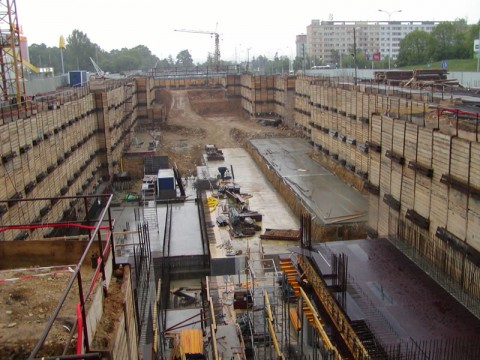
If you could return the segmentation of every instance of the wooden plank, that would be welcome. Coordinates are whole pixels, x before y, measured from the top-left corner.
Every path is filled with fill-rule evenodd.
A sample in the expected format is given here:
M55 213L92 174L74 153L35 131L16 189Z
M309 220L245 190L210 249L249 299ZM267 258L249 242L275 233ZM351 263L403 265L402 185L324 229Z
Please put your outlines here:
M369 179L371 183L377 186L381 185L380 184L380 156L382 156L378 153L370 153L370 160L369 175Z
M371 121L371 129L372 133L371 136L371 141L379 145L381 144L382 128L382 120L381 116L377 115L373 115Z
M393 140L392 149L396 154L403 155L404 153L405 131L405 122L400 120L397 120L393 122Z
M459 138L453 138L451 146L451 157L450 174L456 178L467 183L469 178L470 158L470 142Z
M432 228L439 226L446 227L447 223L448 203L446 198L440 197L437 192L432 191L431 194L430 220L432 221L432 225L435 224Z
M459 192L453 189L450 189L448 209L447 229L461 239L466 239L466 227L467 225L466 221L467 215L467 195Z
M426 218L430 218L430 203L431 189L418 184L417 183L415 187L414 210L422 216Z
M480 160L479 162L480 156L480 143L476 142L472 142L471 144L470 159L470 175L469 179L470 181L470 185L476 188L480 188Z
M401 198L400 196L402 207L406 209L410 209L414 208L414 204L415 186L414 180L411 178L403 176L402 181L401 194Z
M391 170L391 160L387 158L384 156L381 157L380 166L380 188L383 193L385 193L389 194L390 192Z
M434 131L433 136L433 152L432 165L434 170L433 177L434 180L439 181L443 174L449 174L450 168L451 136L435 132Z
M468 209L467 218L467 230L466 239L467 243L478 251L480 251L480 212L476 212ZM478 208L480 207L480 205L476 207Z
M432 168L432 162L433 140L433 134L431 130L420 127L418 129L417 157L416 159L417 163L427 168ZM416 174L416 183L421 185L425 187L431 187L431 179L423 175Z
M396 200L400 201L401 199L401 195L402 177L402 173L397 170L399 169L392 168L390 184L390 193Z
M411 123L406 123L405 130L405 144L404 153L406 160L408 165L408 161L416 161L417 159L418 132L418 125Z

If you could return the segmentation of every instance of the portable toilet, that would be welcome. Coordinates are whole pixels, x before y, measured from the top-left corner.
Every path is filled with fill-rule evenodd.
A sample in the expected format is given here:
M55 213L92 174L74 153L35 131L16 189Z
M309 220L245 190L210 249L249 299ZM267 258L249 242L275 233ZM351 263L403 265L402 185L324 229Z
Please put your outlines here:
M157 193L159 199L171 199L176 197L175 177L173 169L159 169L157 179Z

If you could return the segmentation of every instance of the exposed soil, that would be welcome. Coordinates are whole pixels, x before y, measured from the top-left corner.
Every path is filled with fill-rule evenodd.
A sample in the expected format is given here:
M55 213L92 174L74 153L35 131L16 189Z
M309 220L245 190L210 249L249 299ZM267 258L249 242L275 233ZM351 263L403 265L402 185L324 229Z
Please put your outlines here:
M37 343L41 335L57 305L71 277L74 266L62 268L46 269L32 268L19 271L0 271L0 345L0 359L26 359ZM56 355L61 354L76 320L75 309L79 301L77 282L75 282L59 314L39 354L46 355ZM82 270L82 282L85 290L89 286L94 270L89 266L85 266ZM76 343L76 331L74 331L73 344Z
M202 154L205 144L214 144L220 149L224 148L241 147L247 140L255 138L300 136L299 131L282 126L274 127L257 124L256 119L251 119L249 115L241 109L240 98L226 98L224 90L216 89L214 90L175 90L171 92L171 103L167 122L159 127L161 132L159 148L157 152L160 155L168 155L171 162L175 162L182 174L194 174L197 166L202 164Z

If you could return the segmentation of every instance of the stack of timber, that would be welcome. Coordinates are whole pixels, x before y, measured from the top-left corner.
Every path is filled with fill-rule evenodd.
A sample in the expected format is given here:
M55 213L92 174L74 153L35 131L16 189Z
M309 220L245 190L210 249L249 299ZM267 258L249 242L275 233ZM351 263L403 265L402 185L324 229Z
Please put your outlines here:
M282 240L299 241L300 239L300 231L298 230L286 229L268 229L267 227L264 234L260 235L260 238L264 240Z
M425 69L423 70L413 70L412 78L407 81L400 84L400 86L407 87L416 88L420 89L426 87L440 88L445 87L461 87L458 81L453 79L449 80L447 78L447 69Z
M374 80L379 83L388 83L392 85L399 85L403 81L407 81L411 79L414 71L408 70L401 71L399 70L393 70L389 71L374 71Z

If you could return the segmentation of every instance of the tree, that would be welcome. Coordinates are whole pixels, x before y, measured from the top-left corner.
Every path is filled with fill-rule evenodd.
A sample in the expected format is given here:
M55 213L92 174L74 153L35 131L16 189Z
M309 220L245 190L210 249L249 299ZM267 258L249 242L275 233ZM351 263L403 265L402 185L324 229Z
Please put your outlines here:
M60 49L56 47L52 48L48 48L45 44L39 44L41 45L34 44L29 47L29 53L30 63L37 67L54 67L54 73L57 74L61 73L61 68Z
M440 60L456 58L465 58L468 53L464 48L466 41L466 36L468 27L464 19L453 22L443 22L434 27L431 33L433 48L433 56L434 60Z
M177 54L176 60L176 64L177 66L181 66L188 67L193 66L193 60L191 55L188 50L182 50L181 52Z
M475 25L473 25L469 28L468 33L466 37L466 46L468 54L467 56L468 58L472 58L474 54L474 50L473 46L475 39L479 39L480 33L480 22Z
M143 71L147 71L151 69L159 59L157 56L153 55L147 47L143 45L139 45L134 48L128 50L129 56L135 58L138 63L136 68Z
M64 55L65 63L65 70L86 70L94 68L91 63L90 58L91 57L95 59L95 54L98 47L90 41L87 35L82 32L78 30L73 30L72 34L67 37L67 43Z
M403 66L419 64L423 64L431 61L432 55L431 41L432 38L430 34L424 31L420 30L416 30L406 35L400 42L400 49L398 57L398 65Z

